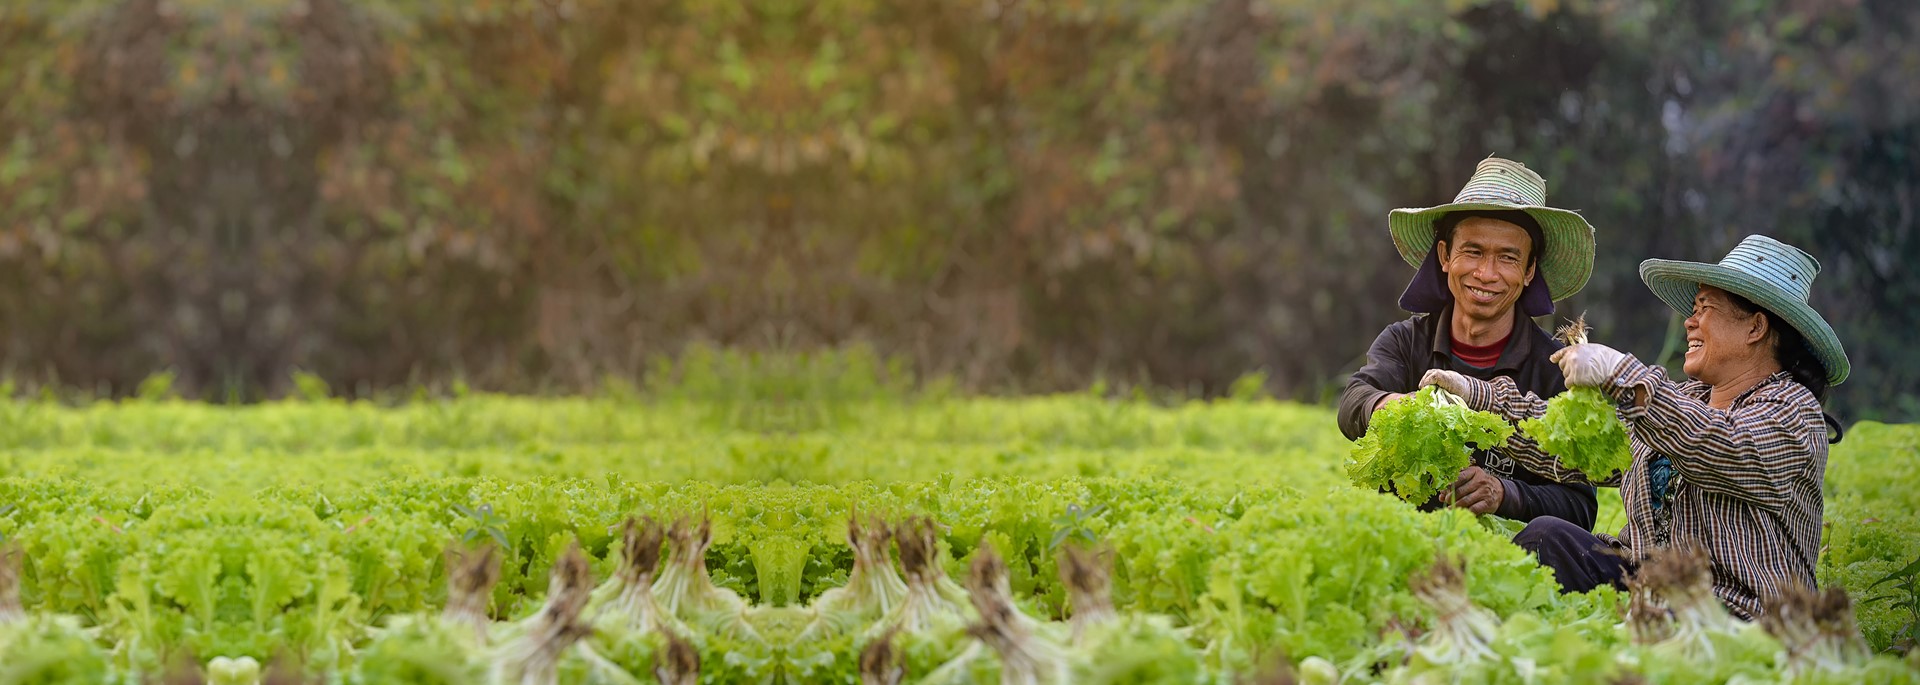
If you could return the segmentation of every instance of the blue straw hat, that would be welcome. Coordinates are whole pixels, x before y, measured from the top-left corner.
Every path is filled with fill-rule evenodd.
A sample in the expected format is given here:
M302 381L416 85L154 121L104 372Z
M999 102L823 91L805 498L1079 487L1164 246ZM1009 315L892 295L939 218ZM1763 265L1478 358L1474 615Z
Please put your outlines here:
M1765 236L1751 235L1744 239L1717 264L1651 259L1644 261L1638 269L1642 279L1656 296L1683 315L1691 315L1700 284L1710 285L1739 295L1780 317L1799 332L1826 371L1829 385L1838 385L1849 376L1850 366L1840 341L1828 322L1808 304L1811 286L1820 269L1818 262L1804 251Z
M1521 163L1490 156L1479 163L1473 175L1452 203L1426 208L1392 209L1389 215L1389 232L1399 253L1409 265L1419 268L1435 246L1435 220L1450 212L1480 210L1516 210L1528 212L1541 227L1545 244L1540 249L1537 278L1545 281L1552 301L1562 300L1578 292L1587 283L1593 267L1595 246L1593 227L1575 211L1546 207L1546 184L1544 179Z

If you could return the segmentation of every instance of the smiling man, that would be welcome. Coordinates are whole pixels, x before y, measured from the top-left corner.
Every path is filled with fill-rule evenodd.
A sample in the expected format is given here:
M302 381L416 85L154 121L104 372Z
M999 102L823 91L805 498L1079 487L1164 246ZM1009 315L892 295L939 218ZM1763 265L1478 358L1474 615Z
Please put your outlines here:
M1416 391L1429 371L1437 371L1438 385L1465 385L1454 379L1511 377L1519 390L1543 400L1566 390L1560 370L1548 357L1562 347L1529 318L1553 314L1553 302L1579 292L1591 274L1594 250L1593 229L1577 212L1545 207L1545 180L1522 164L1502 158L1485 159L1452 203L1430 208L1392 210L1389 231L1402 258L1418 269L1399 302L1414 317L1387 326L1368 351L1366 365L1354 374L1342 397L1338 422L1349 440L1365 435L1371 414L1384 404ZM1594 489L1586 484L1560 484L1517 464L1499 450L1476 452L1472 465L1460 473L1451 491L1444 492L1424 508L1436 508L1447 504L1522 521L1550 515L1591 529L1597 508Z

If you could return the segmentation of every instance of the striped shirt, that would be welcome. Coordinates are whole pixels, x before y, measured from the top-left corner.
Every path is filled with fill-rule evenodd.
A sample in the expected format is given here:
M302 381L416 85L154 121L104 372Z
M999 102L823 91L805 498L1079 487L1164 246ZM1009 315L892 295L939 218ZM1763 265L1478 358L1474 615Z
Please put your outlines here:
M1750 620L1762 613L1761 598L1771 596L1792 581L1814 587L1823 513L1822 485L1828 456L1828 436L1821 406L1811 392L1782 371L1765 378L1723 410L1707 405L1711 387L1699 381L1671 382L1662 370L1628 357L1602 390L1613 398L1629 431L1633 461L1627 472L1598 481L1566 468L1518 431L1509 442L1509 455L1530 469L1553 480L1620 488L1628 521L1616 538L1638 559L1651 549L1671 544L1691 544L1707 550L1712 563L1712 591L1736 616ZM1543 415L1547 402L1516 389L1509 378L1497 378L1490 382L1473 382L1467 398L1469 405L1517 420ZM1656 506L1655 474L1666 476L1665 506ZM1636 394L1646 397L1644 405L1634 405Z

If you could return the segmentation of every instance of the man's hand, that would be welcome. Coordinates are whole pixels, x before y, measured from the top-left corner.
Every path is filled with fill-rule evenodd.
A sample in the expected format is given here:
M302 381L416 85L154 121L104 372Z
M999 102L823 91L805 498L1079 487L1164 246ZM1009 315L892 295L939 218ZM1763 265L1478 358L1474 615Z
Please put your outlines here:
M1376 412L1387 403L1409 396L1409 393L1387 393L1379 398L1373 406L1370 412Z
M1477 466L1470 466L1460 472L1453 489L1454 503L1456 507L1467 509L1477 515L1491 514L1499 509L1504 497L1504 486L1499 479Z
M1436 386L1462 399L1468 396L1471 381L1467 377L1455 371L1441 369L1429 369L1423 376L1420 382L1420 387L1431 386Z
M1593 343L1584 343L1566 347L1550 355L1550 360L1560 366L1568 386L1598 387L1609 381L1628 355L1604 345Z

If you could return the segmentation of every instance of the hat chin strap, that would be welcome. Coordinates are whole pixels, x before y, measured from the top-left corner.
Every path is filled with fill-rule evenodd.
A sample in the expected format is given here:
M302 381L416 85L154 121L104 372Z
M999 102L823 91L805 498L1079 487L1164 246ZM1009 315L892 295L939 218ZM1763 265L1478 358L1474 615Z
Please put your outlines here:
M1453 302L1453 296L1447 286L1445 273L1438 266L1437 248L1430 251L1399 299L1399 306L1404 310L1414 313L1438 313ZM1525 287L1517 304L1518 308L1529 318L1553 315L1556 307L1543 276L1536 267L1533 279Z

